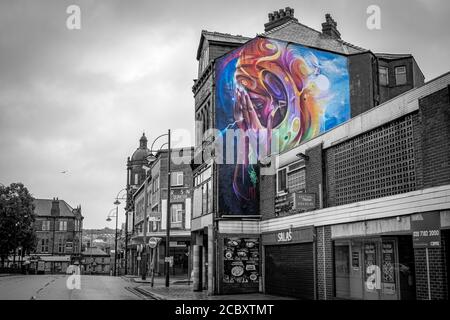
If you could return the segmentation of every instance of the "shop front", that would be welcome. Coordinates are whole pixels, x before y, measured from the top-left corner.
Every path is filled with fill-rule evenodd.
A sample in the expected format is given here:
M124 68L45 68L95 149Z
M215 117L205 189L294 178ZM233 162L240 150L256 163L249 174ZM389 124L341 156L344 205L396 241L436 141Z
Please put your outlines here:
M315 299L315 262L314 227L304 227L302 228L291 228L274 232L264 233L261 236L263 249L264 263L264 272L263 276L265 293L311 300Z
M362 238L336 240L334 243L335 265L335 277L336 297L347 299L384 300L415 299L415 290L414 251L412 245L412 237L408 235L400 236L385 236Z

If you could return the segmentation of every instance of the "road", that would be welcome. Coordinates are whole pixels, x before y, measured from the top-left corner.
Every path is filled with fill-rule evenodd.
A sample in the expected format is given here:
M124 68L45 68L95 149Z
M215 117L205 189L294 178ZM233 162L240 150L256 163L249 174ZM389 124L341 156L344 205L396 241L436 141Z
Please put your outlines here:
M0 300L28 300L32 299L41 300L136 300L141 298L125 288L129 287L134 287L134 284L120 277L81 275L79 285L67 286L68 275L13 275L11 276L4 276L0 277Z

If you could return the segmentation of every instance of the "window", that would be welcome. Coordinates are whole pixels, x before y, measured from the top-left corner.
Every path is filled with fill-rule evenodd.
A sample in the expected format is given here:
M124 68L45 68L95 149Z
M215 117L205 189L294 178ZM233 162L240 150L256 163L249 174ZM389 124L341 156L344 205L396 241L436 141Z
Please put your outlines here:
M385 86L387 86L389 84L388 69L387 67L380 67L379 70L379 79L380 85Z
M134 176L134 184L137 185L139 184L139 174L136 173Z
M64 240L61 239L58 243L58 253L64 253L65 249L65 245Z
M42 222L42 231L49 231L50 229L50 222L49 220L45 220L43 221Z
M202 187L202 214L206 214L208 209L207 207L208 201L208 197L207 199L208 193L208 184L203 184Z
M60 221L59 226L59 231L67 231L67 221Z
M278 192L282 192L287 189L286 180L286 168L285 168L278 171L277 180L277 190Z
M305 191L306 187L306 179L305 170L303 169L299 169L294 171L290 171L287 175L287 183L289 192Z
M183 172L171 172L171 186L183 186Z
M183 204L179 203L180 204L172 204L171 207L171 226L174 227L181 227L183 216Z
M210 179L207 184L208 186L208 213L212 212L213 210L213 195L212 180Z
M41 239L41 252L44 253L48 253L49 247L49 239Z
M396 85L403 85L407 83L406 74L406 67L404 66L399 66L401 67L396 67L395 70Z
M153 183L152 190L153 188L153 193L156 193L159 189L159 176L158 176L154 178Z

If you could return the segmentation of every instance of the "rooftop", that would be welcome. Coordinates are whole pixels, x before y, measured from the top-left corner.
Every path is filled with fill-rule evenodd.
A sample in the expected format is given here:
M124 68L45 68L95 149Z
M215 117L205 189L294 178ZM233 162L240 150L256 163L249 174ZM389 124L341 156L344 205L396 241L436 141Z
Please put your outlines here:
M35 199L34 201L35 209L34 211L37 216L49 216L51 215L51 211L53 199ZM73 217L75 216L74 209L68 204L63 200L56 200L59 201L60 215L58 216L69 217Z
M318 31L300 23L294 20L289 20L289 21L264 33L260 34L260 36L291 42L311 47L327 50L346 55L370 51L344 41L340 39L332 38Z

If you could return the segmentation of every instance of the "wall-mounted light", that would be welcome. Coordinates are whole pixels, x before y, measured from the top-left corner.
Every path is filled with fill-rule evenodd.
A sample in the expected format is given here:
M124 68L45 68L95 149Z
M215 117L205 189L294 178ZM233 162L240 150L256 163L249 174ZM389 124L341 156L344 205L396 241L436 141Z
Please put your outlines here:
M309 156L305 155L305 154L301 152L296 154L297 157L306 161L310 160L309 159Z

